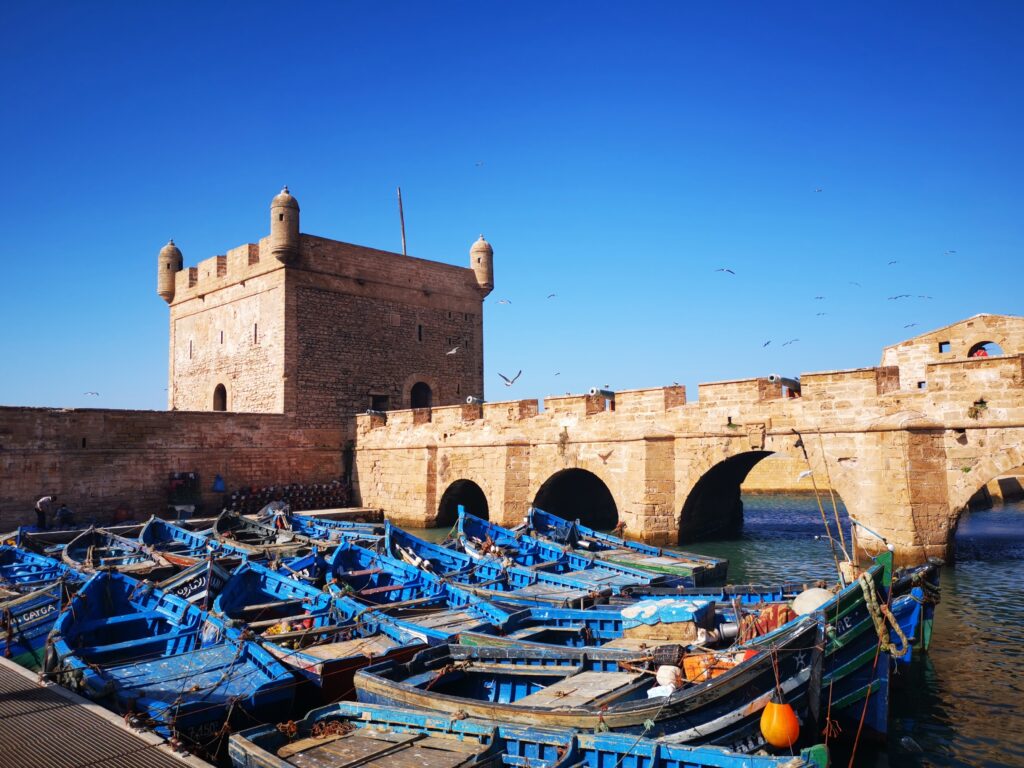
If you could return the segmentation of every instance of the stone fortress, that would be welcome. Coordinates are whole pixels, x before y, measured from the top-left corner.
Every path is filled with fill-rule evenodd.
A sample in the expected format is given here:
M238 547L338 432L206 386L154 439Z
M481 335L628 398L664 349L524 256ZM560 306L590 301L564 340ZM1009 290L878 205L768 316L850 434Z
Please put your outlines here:
M43 492L57 493L81 513L105 517L121 501L146 514L165 510L168 472L198 471L209 510L221 502L209 485L219 473L230 487L350 478L357 501L407 525L451 524L457 504L504 524L516 524L530 504L610 527L620 521L630 536L666 545L736 530L742 525L741 485L782 490L797 487L797 475L810 466L818 488L834 488L854 517L892 543L902 564L949 552L953 533L967 501L994 479L1024 465L1024 318L982 314L886 348L879 367L804 374L792 390L772 376L699 385L695 402L678 386L493 403L483 401L483 300L494 287L493 250L482 237L470 248L468 267L459 267L301 234L298 201L285 189L272 201L270 235L184 269L181 251L170 242L158 254L157 292L170 306L168 411L0 407L0 526L28 522L33 501ZM877 551L882 542L863 533L857 541L864 552ZM1000 355L974 356L985 345Z

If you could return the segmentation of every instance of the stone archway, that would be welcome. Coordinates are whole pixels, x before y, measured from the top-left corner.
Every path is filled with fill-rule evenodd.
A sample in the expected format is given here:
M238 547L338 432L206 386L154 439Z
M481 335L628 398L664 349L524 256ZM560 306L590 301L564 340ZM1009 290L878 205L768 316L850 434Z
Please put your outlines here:
M695 483L686 498L681 511L679 521L679 543L715 538L730 538L739 536L743 526L743 505L741 497L741 486L748 473L759 462L773 452L760 450L741 453L725 459L711 466Z
M606 484L595 474L586 470L575 468L568 468L551 475L541 486L534 497L534 506L569 520L579 520L584 525L601 530L612 530L619 522L618 509L614 497Z
M486 494L478 484L470 480L460 479L450 484L442 496L439 504L436 525L440 527L453 525L457 519L459 505L463 506L466 512L475 516L485 519L489 519L489 512Z

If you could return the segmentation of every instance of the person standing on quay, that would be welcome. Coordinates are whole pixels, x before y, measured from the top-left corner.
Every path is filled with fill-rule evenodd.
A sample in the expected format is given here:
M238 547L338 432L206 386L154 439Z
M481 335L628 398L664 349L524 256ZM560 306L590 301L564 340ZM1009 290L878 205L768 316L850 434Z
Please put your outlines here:
M36 521L36 527L42 530L46 530L47 526L47 518L52 512L53 505L57 500L57 496L53 495L49 495L41 498L35 503Z

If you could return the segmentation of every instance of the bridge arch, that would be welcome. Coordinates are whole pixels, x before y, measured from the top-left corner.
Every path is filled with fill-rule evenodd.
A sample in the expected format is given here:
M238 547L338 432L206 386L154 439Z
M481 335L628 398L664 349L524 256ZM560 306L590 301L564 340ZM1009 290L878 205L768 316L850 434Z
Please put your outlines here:
M485 519L489 519L489 511L487 497L483 489L476 482L466 479L458 479L451 483L442 495L439 503L436 521L436 526L440 527L453 525L458 515L458 506L462 505L469 514Z
M741 486L747 475L756 464L774 452L765 450L755 450L739 453L722 459L705 470L693 484L683 503L679 519L679 543L705 539L738 537L743 528L743 505L741 497Z
M533 505L543 510L569 520L579 519L581 523L590 527L605 530L613 529L619 522L618 506L607 484L597 475L590 471L578 468L567 468L554 473L540 486L534 498Z
M1024 465L1024 442L989 456L985 456L966 472L961 467L959 475L952 484L949 495L951 522L949 528L951 540L962 513L966 510L972 497L994 479Z

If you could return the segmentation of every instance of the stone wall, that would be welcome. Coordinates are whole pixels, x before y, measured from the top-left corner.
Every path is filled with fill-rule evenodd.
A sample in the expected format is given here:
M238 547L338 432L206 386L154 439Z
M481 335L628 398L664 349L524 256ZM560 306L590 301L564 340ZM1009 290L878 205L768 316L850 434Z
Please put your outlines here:
M987 342L998 343L1005 355L1016 355L1024 353L1024 318L1013 316L980 314L966 320L924 334L884 349L882 359L882 366L897 366L900 370L901 388L906 389L923 389L931 386L925 368L932 363L955 361L967 358L978 345Z
M81 516L108 520L118 503L126 503L143 515L165 511L169 472L200 472L205 509L217 512L222 496L210 490L215 475L220 473L229 488L290 482L323 482L340 477L344 434L339 430L296 429L293 420L283 415L252 414L21 408L0 407L0 530L34 521L31 513L35 500L45 494L56 494Z

